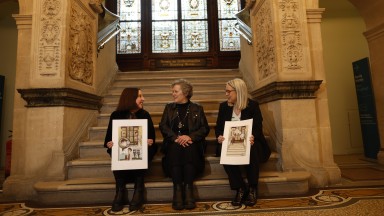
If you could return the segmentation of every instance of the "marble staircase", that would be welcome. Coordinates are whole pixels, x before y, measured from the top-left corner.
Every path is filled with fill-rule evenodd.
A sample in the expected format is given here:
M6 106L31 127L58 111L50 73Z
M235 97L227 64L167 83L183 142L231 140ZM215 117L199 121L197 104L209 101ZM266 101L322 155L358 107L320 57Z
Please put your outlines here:
M199 200L222 199L229 199L234 196L234 192L230 190L225 172L218 158L214 156L215 144L214 127L218 112L219 103L225 100L224 90L226 81L236 77L240 77L238 70L228 69L214 70L167 71L129 72L121 72L117 74L113 83L105 94L97 125L90 127L88 139L79 143L79 158L68 162L66 180L62 181L41 181L36 183L34 187L38 195L38 202L42 205L83 204L110 204L114 196L115 188L110 159L103 146L103 142L110 114L116 107L120 94L125 87L134 86L142 88L145 99L144 108L150 112L156 129L156 142L160 146L162 142L162 137L159 131L158 126L165 104L172 101L170 83L179 78L184 78L190 81L194 87L194 96L190 99L203 105L211 130L207 138L206 167L204 174L195 181L195 193ZM261 166L259 190L259 195L264 196L305 194L309 189L309 181L310 174L302 171L282 172L279 163L279 156L278 152L273 152L269 161ZM164 177L161 167L161 160L162 154L158 152L152 164L146 179L146 197L149 202L172 202L172 184L169 178ZM132 195L133 185L127 183L128 195Z

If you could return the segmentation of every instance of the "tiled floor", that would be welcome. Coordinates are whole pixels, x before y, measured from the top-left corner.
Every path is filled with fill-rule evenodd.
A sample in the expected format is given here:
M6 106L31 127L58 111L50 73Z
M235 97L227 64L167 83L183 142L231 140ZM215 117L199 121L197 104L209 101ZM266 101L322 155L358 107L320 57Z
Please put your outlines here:
M193 210L174 211L171 207L170 203L152 204L146 204L139 211L129 212L127 207L120 212L112 212L109 206L66 207L64 208L34 208L28 203L6 203L0 204L0 215L85 215L180 215L237 215L241 216L250 215L282 215L286 216L317 215L338 215L342 216L347 215L375 215L381 215L384 210L384 179L369 180L367 176L364 181L355 181L351 179L345 178L339 183L323 189L313 189L309 195L297 197L278 197L270 198L262 196L254 207L248 207L244 206L236 207L230 205L230 202L221 200L205 202L198 202L197 208ZM373 168L380 171L384 170L384 166L379 165L374 161L365 159L362 155L349 155L347 156L335 156L335 161L342 170L348 168Z

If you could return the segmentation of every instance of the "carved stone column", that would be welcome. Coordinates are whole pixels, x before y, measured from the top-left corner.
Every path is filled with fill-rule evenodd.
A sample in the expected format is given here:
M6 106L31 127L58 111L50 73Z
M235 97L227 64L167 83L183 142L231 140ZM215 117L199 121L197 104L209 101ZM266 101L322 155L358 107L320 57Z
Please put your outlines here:
M254 76L255 82L247 85L254 87L251 95L262 103L261 107L264 119L264 126L276 151L280 153L280 162L282 171L288 171L305 170L311 173L310 183L311 187L321 187L336 183L340 180L340 171L333 161L332 144L331 140L326 91L326 85L322 60L321 35L319 23L322 11L317 9L317 2L305 0L259 0L251 10L251 19L253 35Z
M4 184L4 194L8 197L20 200L32 199L35 194L33 186L39 180L62 180L66 179L65 166L67 161L77 157L78 151L77 145L86 133L89 124L95 120L102 98L95 94L98 90L94 84L97 53L96 48L97 22L97 14L89 5L89 0L19 0L20 14L14 16L18 27L18 48L17 52L16 87L14 111L12 161L11 174Z

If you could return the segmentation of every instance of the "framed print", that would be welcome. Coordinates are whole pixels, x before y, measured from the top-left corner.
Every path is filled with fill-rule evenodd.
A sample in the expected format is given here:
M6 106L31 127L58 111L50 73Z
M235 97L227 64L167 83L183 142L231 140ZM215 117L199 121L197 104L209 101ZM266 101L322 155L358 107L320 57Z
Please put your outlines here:
M127 119L123 120L113 120L112 125L112 140L114 144L112 148L111 167L112 170L125 170L144 169L148 169L147 151L148 147L147 142L147 136L148 132L147 125L147 119Z
M220 160L220 164L233 165L240 165L249 164L250 158L250 138L252 134L252 127L253 119L247 119L249 120L235 121L226 121L225 123L223 136L225 138L222 144L222 151Z

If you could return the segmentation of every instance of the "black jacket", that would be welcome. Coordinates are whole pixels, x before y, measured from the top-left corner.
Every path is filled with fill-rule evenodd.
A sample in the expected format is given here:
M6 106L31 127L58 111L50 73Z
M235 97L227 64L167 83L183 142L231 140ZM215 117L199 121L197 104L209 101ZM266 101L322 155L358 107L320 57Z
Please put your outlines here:
M196 143L205 141L205 137L209 134L210 129L207 120L202 106L196 103L190 102L190 106L189 110L190 114L187 118L188 118L189 135L191 138L193 143ZM177 134L172 130L173 126L177 123L177 112L176 103L168 103L165 107L159 127L164 138L163 145L167 143L172 142L177 139Z
M258 148L258 153L261 154L265 151L261 147L268 147L265 138L263 134L262 125L263 120L259 106L259 105L256 101L249 99L247 107L241 111L241 120L253 119L252 132L253 137L254 135L254 142ZM216 138L224 133L224 129L225 121L231 121L233 110L233 106L229 106L227 101L220 103L218 117L216 122L215 131ZM218 144L216 150L216 156L221 156L221 144ZM266 149L268 155L268 150L270 149Z
M107 148L107 145L108 142L112 140L112 120L125 119L129 119L130 112L128 111L115 111L111 114L106 134L104 144L105 149L106 147L108 153L111 154L111 149ZM148 139L153 139L153 145L151 146L157 147L155 143L155 132L154 125L152 119L150 115L146 110L142 109L139 109L135 114L137 119L147 119L148 137Z

